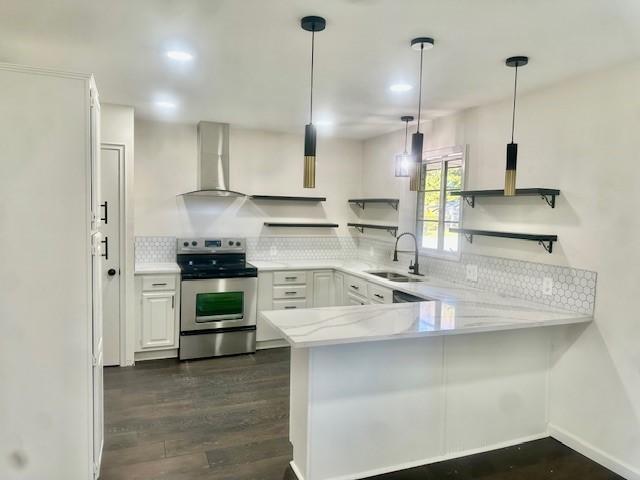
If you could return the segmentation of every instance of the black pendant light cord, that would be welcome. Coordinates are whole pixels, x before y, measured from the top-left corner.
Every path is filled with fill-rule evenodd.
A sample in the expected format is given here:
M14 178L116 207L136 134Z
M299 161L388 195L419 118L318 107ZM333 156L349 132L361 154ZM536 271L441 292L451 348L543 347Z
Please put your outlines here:
M313 94L314 72L314 60L315 38L315 31L312 31L312 37L311 60L311 68L310 91L310 124L312 124L313 114Z
M515 142L514 141L515 118L516 112L516 107L517 87L518 69L518 65L515 66L514 87L513 102L512 123L512 130L511 143Z
M420 62L419 85L419 107L418 112L417 129L416 133L420 133L420 125L421 111L422 89L423 67L423 61L424 43L421 44L420 58Z
M409 120L406 120L405 123L405 147L404 152L406 155L407 151L407 146L408 130L408 126Z

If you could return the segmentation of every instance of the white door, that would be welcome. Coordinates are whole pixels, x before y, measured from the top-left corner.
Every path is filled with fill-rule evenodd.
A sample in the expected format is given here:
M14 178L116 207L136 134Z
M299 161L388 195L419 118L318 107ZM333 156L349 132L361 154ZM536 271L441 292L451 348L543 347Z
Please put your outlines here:
M175 292L143 292L142 307L141 344L141 348L148 348L169 347L174 345L175 335Z
M333 295L333 271L320 271L318 272L313 272L313 307L327 307L332 305Z
M120 170L122 150L120 148L103 145L101 151L101 193L102 199L100 207L101 211L101 230L104 238L102 274L103 310L103 325L104 362L105 366L120 365L120 313L121 309L120 284Z

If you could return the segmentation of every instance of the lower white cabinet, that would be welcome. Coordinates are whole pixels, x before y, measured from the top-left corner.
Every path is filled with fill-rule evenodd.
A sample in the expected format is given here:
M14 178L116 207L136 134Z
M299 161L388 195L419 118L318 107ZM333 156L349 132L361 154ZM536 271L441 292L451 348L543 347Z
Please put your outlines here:
M371 303L368 299L352 292L348 292L347 295L347 305L366 305Z
M319 271L313 272L313 298L312 307L327 307L333 305L333 284L334 278L333 271L329 270L324 271Z
M180 281L178 274L149 274L145 273L135 275L136 304L135 313L136 324L135 329L135 353L134 357L135 361L157 358L177 357L179 345L179 317L180 293L179 289Z
M175 307L175 292L144 292L142 295L142 320L140 336L140 349L156 349L160 347L172 347L175 343L175 320L176 316Z
M337 306L341 306L345 305L344 286L344 274L340 272L334 272L334 283L333 294L334 296L333 301L333 305Z

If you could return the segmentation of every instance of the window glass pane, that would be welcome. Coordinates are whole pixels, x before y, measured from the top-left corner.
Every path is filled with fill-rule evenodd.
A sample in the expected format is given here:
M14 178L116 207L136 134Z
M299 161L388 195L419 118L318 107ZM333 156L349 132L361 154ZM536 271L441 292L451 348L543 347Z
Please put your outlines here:
M447 190L462 190L462 168L459 166L453 166L449 165L447 172Z
M424 214L424 219L427 220L436 221L436 223L439 219L439 214L440 210L439 205L433 206L429 206L425 205Z
M425 209L429 207L439 208L440 204L440 191L435 191L433 192L425 192L424 195L424 203Z
M425 221L423 224L422 244L422 248L437 249L438 245L438 222Z
M446 252L457 252L459 245L459 234L454 232L449 231L450 228L458 228L459 223L445 223L444 237L444 241L443 250Z
M425 191L439 191L441 187L441 177L442 169L440 163L430 163L426 165L425 179L424 188Z
M455 196L447 192L446 197L445 221L449 221L458 222L460 217L461 196Z

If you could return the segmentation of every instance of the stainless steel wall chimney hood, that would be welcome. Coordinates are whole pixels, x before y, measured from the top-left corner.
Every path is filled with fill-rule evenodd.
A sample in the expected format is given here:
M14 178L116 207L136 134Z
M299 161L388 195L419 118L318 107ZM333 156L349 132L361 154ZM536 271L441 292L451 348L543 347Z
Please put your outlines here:
M197 126L198 148L198 190L180 194L186 196L216 196L220 197L245 196L245 194L231 190L229 183L229 124L224 123L208 122L200 121Z

